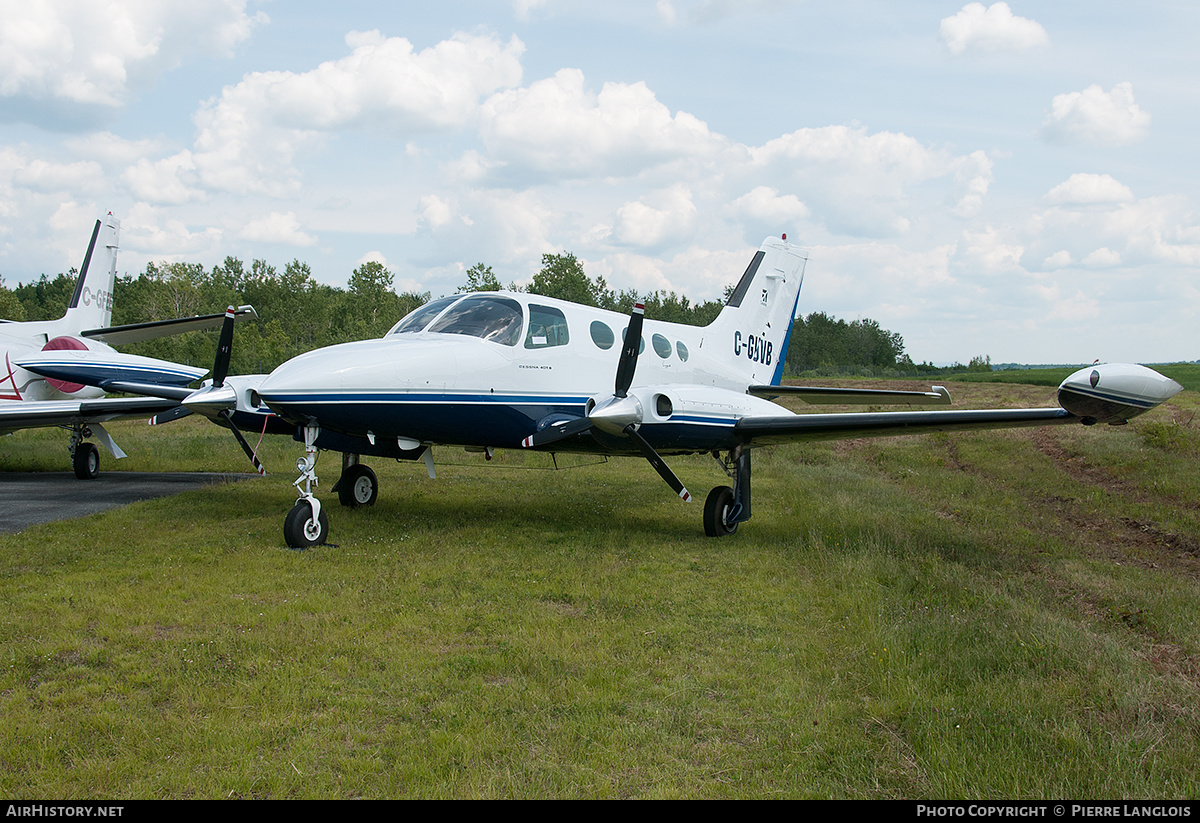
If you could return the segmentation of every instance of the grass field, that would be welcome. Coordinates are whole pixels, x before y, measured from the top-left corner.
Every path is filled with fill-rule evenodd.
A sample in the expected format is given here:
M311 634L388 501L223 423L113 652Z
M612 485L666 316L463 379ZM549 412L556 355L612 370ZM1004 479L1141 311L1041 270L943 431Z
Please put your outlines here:
M323 498L329 506L332 545L293 553L281 541L299 445L279 437L263 445L270 475L0 537L0 795L11 799L80 798L1194 798L1200 795L1200 486L1198 396L1187 392L1127 427L1077 427L852 441L767 449L755 454L754 518L728 540L703 537L700 503L682 504L643 461L629 459L556 471L537 468L542 458L504 452L488 465L479 456L440 449L437 481L417 465L370 461L382 480L379 502L366 511L336 505L337 455L322 456ZM193 418L160 429L127 422L110 428L130 456L120 469L244 471L244 458L228 433ZM0 439L0 470L69 470L63 432L31 431ZM1054 390L1024 385L949 383L958 407L1051 405ZM709 457L670 460L697 498L725 479Z

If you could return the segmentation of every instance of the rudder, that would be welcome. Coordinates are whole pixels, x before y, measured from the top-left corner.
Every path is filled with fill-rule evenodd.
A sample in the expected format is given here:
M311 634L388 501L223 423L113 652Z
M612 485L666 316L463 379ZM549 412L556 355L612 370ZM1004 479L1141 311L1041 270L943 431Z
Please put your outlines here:
M767 238L757 252L719 315L706 330L716 337L719 346L728 346L728 353L736 371L747 379L749 384L780 384L789 341L807 259L804 251L790 244L785 239Z
M66 333L77 334L83 330L108 327L111 322L120 222L110 213L101 220L97 220L64 319L68 326Z

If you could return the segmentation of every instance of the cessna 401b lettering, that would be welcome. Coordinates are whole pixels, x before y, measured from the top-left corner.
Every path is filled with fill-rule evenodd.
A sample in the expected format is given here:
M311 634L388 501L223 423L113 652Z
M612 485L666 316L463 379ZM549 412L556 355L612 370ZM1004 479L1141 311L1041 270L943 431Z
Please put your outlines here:
M108 398L103 395L118 382L184 387L206 374L207 370L114 351L110 344L116 345L219 326L224 316L219 314L110 327L120 223L111 214L96 222L65 316L55 321L0 322L0 350L5 356L0 370L0 434L26 428L57 426L72 430L69 447L76 476L86 480L99 475L99 450L84 438L94 437L119 459L125 456L101 424L112 419L147 416L177 408L177 401L155 396ZM246 305L234 312L238 317L255 315L252 308Z
M285 519L285 539L296 549L325 542L329 532L327 514L315 494L317 454L324 449L343 453L342 472L335 489L343 506L371 505L377 496L377 479L360 455L424 461L433 475L433 445L451 445L484 452L499 447L644 457L684 501L691 497L663 456L709 452L718 458L733 484L714 487L703 506L704 530L710 536L730 535L751 516L751 453L758 447L796 441L1074 423L1122 423L1175 395L1180 385L1143 366L1112 364L1082 369L1060 384L1056 408L796 414L768 399L793 394L811 403L945 405L951 401L944 387L926 393L780 386L806 260L803 252L783 239L768 239L756 253L718 318L704 328L647 320L639 304L629 316L531 294L498 292L458 295L435 300L404 317L383 338L326 347L295 357L265 376L226 377L233 316L227 318L212 383L179 401L231 428L251 455L237 427L290 432L306 446L298 465L298 500Z

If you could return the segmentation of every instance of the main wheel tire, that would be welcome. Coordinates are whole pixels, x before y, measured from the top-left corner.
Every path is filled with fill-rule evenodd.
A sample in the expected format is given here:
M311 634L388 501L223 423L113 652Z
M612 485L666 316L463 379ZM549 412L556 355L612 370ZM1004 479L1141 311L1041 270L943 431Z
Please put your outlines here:
M342 474L337 484L337 489L340 505L348 507L369 506L375 503L378 492L378 482L375 474L370 467L362 464L356 464L347 468Z
M704 511L704 526L706 535L712 537L730 536L736 532L739 523L729 524L726 518L735 501L734 490L726 485L712 489L706 499Z
M306 549L314 545L325 544L329 531L328 521L323 508L315 522L312 517L312 507L307 501L300 501L292 508L285 519L284 528L284 536L289 548L298 549Z
M98 451L95 445L89 442L80 442L76 447L73 457L73 465L75 476L79 479L87 480L96 478L99 473L100 460Z

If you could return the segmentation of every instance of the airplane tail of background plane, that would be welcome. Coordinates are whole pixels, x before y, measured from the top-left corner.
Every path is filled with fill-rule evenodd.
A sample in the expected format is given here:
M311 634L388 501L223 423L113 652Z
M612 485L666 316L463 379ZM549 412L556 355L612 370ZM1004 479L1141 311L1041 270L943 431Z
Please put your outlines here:
M707 328L706 338L711 337L718 347L724 347L739 373L743 374L750 384L779 385L782 379L785 359L807 258L803 250L788 243L785 238L768 238L757 252L719 315Z
M75 288L63 319L66 327L60 334L77 334L84 330L111 326L111 322L120 222L110 212L101 220L97 220L78 277Z

